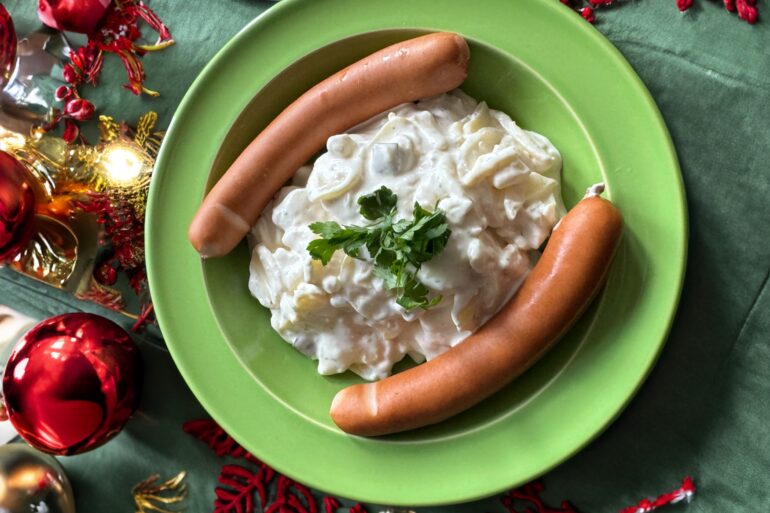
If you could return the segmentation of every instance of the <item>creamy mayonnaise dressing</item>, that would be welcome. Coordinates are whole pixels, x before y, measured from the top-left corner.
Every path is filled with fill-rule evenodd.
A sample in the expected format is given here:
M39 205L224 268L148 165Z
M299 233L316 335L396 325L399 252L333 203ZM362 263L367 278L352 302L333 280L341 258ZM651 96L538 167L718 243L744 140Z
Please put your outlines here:
M253 253L250 268L249 289L262 305L270 309L272 327L298 350L317 361L319 374L339 373L349 369L369 380L388 376L394 363L408 355L417 362L433 358L462 341L500 309L520 285L538 256L537 251L564 212L560 194L561 155L544 136L519 128L505 113L495 111L458 90L412 104L405 104L372 119L343 134L329 137L326 152L311 166L300 168L290 185L282 188L253 228L250 237ZM316 221L334 220L342 224L368 224L360 214L356 199L385 185L398 195L398 219L411 218L415 201L431 211L438 207L446 213L452 232L444 252L422 265L417 277L443 299L435 308L404 310L374 274L372 263L351 258L339 250L326 266L311 258L305 247L316 237L307 226Z

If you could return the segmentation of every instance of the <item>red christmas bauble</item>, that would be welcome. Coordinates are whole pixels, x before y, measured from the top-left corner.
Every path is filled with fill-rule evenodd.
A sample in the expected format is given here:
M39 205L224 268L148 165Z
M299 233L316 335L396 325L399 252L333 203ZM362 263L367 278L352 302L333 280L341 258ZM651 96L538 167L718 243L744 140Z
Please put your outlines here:
M38 16L43 23L58 30L90 34L94 31L106 13L113 0L38 0Z
M0 264L10 261L25 247L32 233L31 227L35 210L35 198L29 175L23 166L12 155L0 150Z
M3 392L10 420L21 436L35 448L57 455L69 455L84 452L103 444L119 432L138 406L141 382L141 362L137 347L122 328L106 318L91 313L74 313L56 316L40 323L31 330L18 342L10 356L3 379Z
M4 87L12 73L16 63L17 38L13 22L7 10L0 3L0 87Z

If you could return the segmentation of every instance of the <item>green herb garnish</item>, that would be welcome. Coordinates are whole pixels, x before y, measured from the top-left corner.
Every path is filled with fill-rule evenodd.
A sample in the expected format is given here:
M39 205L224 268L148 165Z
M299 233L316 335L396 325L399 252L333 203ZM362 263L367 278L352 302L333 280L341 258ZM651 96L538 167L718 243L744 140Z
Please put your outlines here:
M311 223L308 228L321 237L310 242L307 249L311 256L326 265L337 250L342 250L349 256L360 259L360 249L365 246L374 265L374 273L382 279L387 288L396 291L398 304L408 310L418 307L427 309L441 302L441 295L428 299L429 288L417 279L416 274L422 264L442 252L451 233L444 213L438 208L432 213L415 202L412 220L395 220L397 197L389 188L382 186L378 191L358 197L359 211L364 218L372 222L364 226L349 225L344 227L333 221Z

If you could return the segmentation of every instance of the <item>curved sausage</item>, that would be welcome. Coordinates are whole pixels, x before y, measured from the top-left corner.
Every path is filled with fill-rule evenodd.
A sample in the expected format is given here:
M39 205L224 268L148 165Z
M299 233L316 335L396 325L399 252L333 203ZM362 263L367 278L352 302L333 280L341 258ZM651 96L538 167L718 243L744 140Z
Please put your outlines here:
M621 213L608 201L597 196L604 188L595 186L556 226L540 259L515 295L498 313L473 335L433 360L377 382L353 385L340 391L333 400L330 413L333 420L342 430L355 435L376 436L408 430L440 422L473 406L502 388L532 365L561 337L581 314L601 287L620 239L623 223Z
M205 198L189 227L188 238L202 257L222 256L234 248L256 222L263 209L282 185L325 144L327 139L397 105L440 94L456 88L465 80L470 54L467 42L458 35L450 33L433 33L389 46L347 67L314 86L291 104L262 131L241 154Z

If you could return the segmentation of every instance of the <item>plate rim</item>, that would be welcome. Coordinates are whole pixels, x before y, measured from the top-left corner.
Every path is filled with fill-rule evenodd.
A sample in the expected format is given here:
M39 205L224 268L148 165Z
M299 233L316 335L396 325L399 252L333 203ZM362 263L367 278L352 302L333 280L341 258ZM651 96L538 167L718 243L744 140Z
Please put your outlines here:
M667 150L666 156L672 167L678 186L678 210L681 217L678 233L681 253L676 271L678 280L672 290L671 303L667 308L668 316L659 326L662 334L650 359L644 363L643 370L632 391L617 408L614 414L601 423L593 434L575 445L574 449L543 468L539 475L544 474L573 456L607 429L624 410L645 382L661 353L674 321L681 296L686 270L689 224L684 185L676 151L662 115L649 91L630 64L615 46L598 31L583 21L578 15L571 22L606 50L626 76L631 78L650 112L654 116ZM172 159L170 142L176 137L177 127L194 106L195 99L211 75L217 72L217 68L235 48L255 30L306 0L285 0L271 7L252 20L225 44L210 60L198 75L180 103L172 119L158 156L148 198L146 233L147 262L148 280L151 290L160 288L161 273L154 270L156 265L154 240L157 235L155 225L151 221L161 202L157 176L161 175L168 166L167 161ZM196 397L211 415L231 434L237 430L227 428L230 423L212 411L210 394L195 385L194 371L185 367L179 346L168 339L166 344L179 371ZM418 506L449 504L480 499L505 490L512 485L507 485L448 500L434 499L423 500L411 498L407 505ZM156 314L162 334L168 332L164 327L168 327L166 306L156 307ZM384 502L382 497L346 492L341 494L365 502ZM547 0L530 0L556 12L564 8L563 15L570 16L568 9L556 1L552 7ZM293 475L284 471L280 462L267 461L272 466L289 477ZM312 483L313 488L326 491L324 484ZM420 29L415 24L399 28ZM408 503L390 501L391 504L404 505ZM339 490L328 490L329 493L340 494ZM226 347L230 347L229 342L223 341ZM381 29L397 28L390 26ZM232 126L228 125L227 134Z

